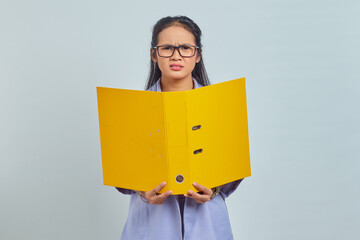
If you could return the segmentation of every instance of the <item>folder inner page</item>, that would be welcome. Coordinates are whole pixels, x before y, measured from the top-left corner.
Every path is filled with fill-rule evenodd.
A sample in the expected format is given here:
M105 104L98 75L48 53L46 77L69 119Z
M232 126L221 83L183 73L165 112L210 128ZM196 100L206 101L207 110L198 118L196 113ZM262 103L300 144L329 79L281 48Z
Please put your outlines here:
M100 134L104 185L119 187L136 190L149 191L162 182L168 179L164 125L164 121L163 100L162 93L157 92L132 90L109 88L102 88L98 87L98 102Z

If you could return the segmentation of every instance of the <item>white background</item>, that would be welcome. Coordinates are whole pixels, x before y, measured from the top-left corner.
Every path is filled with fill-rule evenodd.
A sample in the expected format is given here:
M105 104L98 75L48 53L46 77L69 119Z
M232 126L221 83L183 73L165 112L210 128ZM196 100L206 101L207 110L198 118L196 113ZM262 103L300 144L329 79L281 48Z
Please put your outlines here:
M143 90L149 67L149 53L151 30L156 21L164 16L185 15L193 19L203 30L204 59L212 84L246 76L252 176L244 180L235 193L226 199L235 239L256 240L319 240L359 240L360 210L359 144L360 62L360 6L359 1L308 0L196 1L128 1L102 0L22 1L0 0L0 236L0 240L29 239L33 240L88 239L119 239L127 216L129 197L117 192L114 188L103 186L96 95L96 86L102 86Z

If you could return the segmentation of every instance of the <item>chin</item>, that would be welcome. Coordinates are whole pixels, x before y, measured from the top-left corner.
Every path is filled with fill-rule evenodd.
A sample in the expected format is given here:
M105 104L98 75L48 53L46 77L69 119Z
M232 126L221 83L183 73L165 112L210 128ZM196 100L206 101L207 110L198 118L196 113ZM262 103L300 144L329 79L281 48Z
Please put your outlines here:
M167 79L168 78L176 80L181 80L189 76L185 74L175 74L177 73L173 74L167 75Z

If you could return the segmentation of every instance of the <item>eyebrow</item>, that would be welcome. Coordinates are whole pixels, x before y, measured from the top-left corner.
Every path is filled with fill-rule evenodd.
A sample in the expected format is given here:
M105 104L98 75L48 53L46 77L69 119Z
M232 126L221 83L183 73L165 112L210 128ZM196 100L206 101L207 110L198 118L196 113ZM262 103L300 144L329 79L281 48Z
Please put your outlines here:
M178 46L189 45L196 46L196 44L187 43L183 43L178 45L168 44L164 43L166 44L157 45L160 46Z

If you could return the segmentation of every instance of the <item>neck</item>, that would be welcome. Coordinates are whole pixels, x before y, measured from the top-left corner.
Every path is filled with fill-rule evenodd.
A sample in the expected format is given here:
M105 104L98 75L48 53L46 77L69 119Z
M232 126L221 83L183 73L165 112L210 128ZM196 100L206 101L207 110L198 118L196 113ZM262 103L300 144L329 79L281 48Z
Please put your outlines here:
M163 76L161 77L160 84L162 92L179 91L183 91L190 90L195 88L191 75L190 75L183 79L173 79L167 78Z

